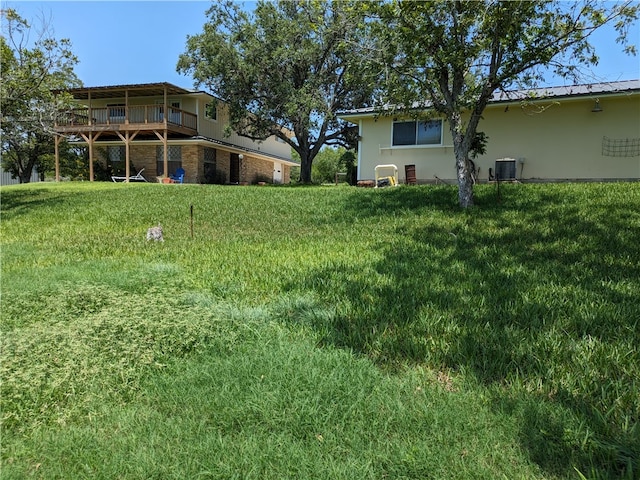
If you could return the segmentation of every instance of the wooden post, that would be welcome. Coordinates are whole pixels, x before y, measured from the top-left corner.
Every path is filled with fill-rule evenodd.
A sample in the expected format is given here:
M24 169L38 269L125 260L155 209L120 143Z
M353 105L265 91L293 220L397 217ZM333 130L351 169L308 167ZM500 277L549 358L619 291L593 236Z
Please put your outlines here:
M167 178L169 176L168 169L168 136L167 129L165 129L163 133L163 168L164 174Z
M167 117L168 113L167 108L167 86L165 83L164 87L163 114L163 121L165 126L165 130L167 127Z
M161 135L160 131L154 130L154 132L158 138L162 141L163 145L163 171L164 171L163 175L168 178L168 138L167 129L164 129Z
M129 184L130 170L130 150L129 135L130 135L129 131L125 131L125 174L126 178L125 182Z
M91 126L93 125L92 112L91 92L90 88L88 91L88 125Z
M90 182L94 182L93 154L93 142L100 136L99 132L94 138L94 134L91 132L87 134L81 133L80 134L87 143L89 150L89 178Z
M117 132L116 133L125 144L125 178L126 176L125 182L129 184L130 170L130 145L131 141L135 138L139 131L136 131L132 133L127 130L124 137L121 133Z
M190 225L191 237L193 240L194 234L194 208L192 203L190 206Z
M89 144L89 178L90 182L94 182L94 158L93 145L93 141L92 136L94 135L90 133L89 136L90 137Z
M169 176L168 169L168 123L167 118L168 114L167 105L167 85L165 82L164 87L164 104L163 111L164 113L163 118L164 122L163 143L163 166L165 178Z
M55 162L55 181L58 182L60 181L60 173L59 152L59 143L61 139L60 135L55 135L54 140Z

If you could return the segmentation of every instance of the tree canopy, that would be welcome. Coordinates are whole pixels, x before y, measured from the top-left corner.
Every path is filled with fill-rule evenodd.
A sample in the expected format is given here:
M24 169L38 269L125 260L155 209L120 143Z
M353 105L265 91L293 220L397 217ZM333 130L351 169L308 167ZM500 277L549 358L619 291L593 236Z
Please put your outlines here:
M70 99L64 95L54 95L53 91L81 85L73 71L77 59L71 50L71 44L67 39L56 40L44 22L36 30L13 9L2 10L2 35L0 39L0 59L2 66L2 82L0 82L0 101L3 167L23 182L28 182L35 166L42 172L50 160L54 148L52 128L56 115L67 106ZM31 43L32 36L37 38Z
M188 38L186 52L179 58L178 71L192 74L198 85L203 85L225 101L229 110L231 127L239 134L254 139L265 139L272 134L289 144L301 158L300 181L310 183L312 161L324 145L353 146L356 136L354 128L336 117L337 111L369 105L377 81L363 65L366 61L354 46L363 39L362 30L366 27L363 14L357 2L294 1L288 0L273 2L260 0L251 14L232 2L214 4L208 12L209 21L204 25L203 33Z
M638 15L638 4L633 2L611 3L589 0L578 2L548 1L505 2L491 1L430 1L416 2L395 0L378 4L378 34L387 47L383 53L387 102L404 109L424 108L444 117L448 123L453 139L460 205L466 207L473 205L473 181L469 154L482 136L478 129L483 111L495 92L515 87L533 87L550 71L562 77L575 78L581 65L597 64L598 58L589 38L594 31L607 24L613 24L620 35L618 39L628 53L635 53L632 46L624 44L628 30Z

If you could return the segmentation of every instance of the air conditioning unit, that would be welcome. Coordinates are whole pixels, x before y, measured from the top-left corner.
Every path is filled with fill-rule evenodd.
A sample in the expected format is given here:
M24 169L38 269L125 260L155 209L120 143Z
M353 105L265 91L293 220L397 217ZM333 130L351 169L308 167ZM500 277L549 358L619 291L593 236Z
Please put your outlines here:
M516 159L512 158L503 158L495 160L495 174L496 180L502 181L507 180L516 180Z

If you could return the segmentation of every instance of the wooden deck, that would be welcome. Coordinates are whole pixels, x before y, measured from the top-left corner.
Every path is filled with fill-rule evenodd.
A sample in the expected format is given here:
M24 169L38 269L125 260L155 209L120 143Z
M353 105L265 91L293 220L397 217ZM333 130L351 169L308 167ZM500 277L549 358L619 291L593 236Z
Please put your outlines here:
M168 115L164 115L165 105L149 105L112 106L101 108L77 108L59 117L56 123L55 130L60 133L116 132L166 130L171 133L175 133L192 136L197 134L197 115L175 107L167 106Z

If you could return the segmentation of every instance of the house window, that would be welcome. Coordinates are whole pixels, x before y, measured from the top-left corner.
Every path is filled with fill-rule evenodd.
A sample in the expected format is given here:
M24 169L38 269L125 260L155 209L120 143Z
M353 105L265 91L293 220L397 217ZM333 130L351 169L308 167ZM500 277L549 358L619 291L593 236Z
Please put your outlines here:
M125 170L126 151L125 146L106 146L107 158L107 163L111 168L111 170L114 175L123 174Z
M207 147L204 147L204 177L205 183L212 184L217 182L217 174L216 169L217 165L216 160L216 149Z
M212 120L216 121L217 119L217 102L210 102L212 103L207 103L205 106L205 117Z
M392 146L428 145L442 145L442 120L438 119L437 120L417 121L398 121L393 123L392 142Z
M124 162L126 158L126 150L125 146L107 146L107 155L108 159L111 164L119 162Z
M170 145L168 148L168 170L167 175L174 175L178 168L182 167L182 151L180 145ZM157 175L164 175L164 149L162 145L156 147Z

